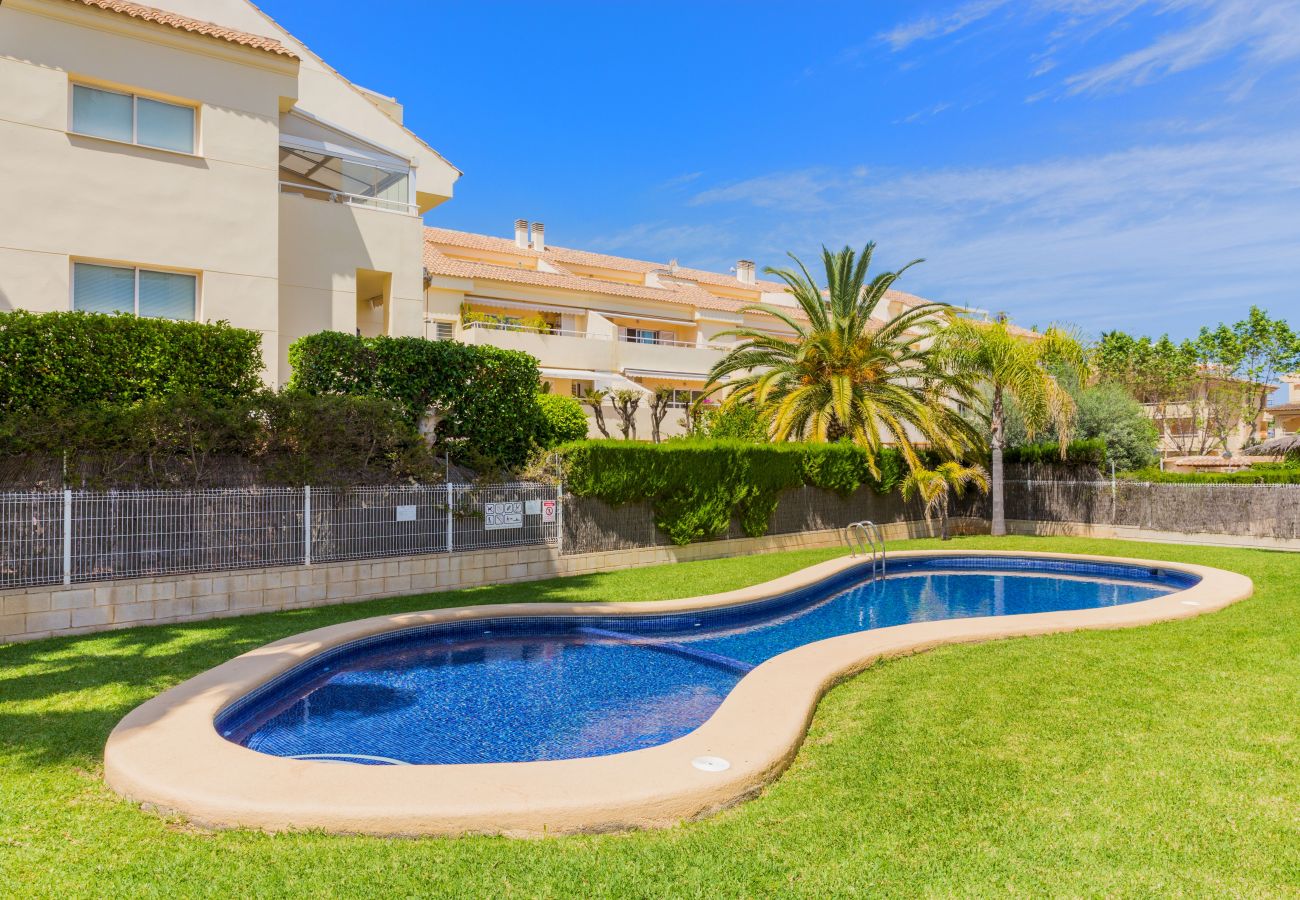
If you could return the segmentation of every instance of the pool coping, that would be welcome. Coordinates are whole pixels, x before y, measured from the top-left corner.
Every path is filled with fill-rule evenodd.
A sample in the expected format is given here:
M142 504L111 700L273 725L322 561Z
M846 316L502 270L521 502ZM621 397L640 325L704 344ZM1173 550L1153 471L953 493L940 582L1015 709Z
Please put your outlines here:
M749 798L781 774L797 753L819 700L829 688L884 658L909 654L948 644L1081 630L1131 627L1201 615L1250 596L1254 585L1247 576L1211 567L1157 560L1062 553L978 550L915 550L890 553L890 557L1019 557L1134 564L1199 575L1197 585L1159 597L1115 607L912 623L834 637L797 647L763 662L743 677L710 718L689 734L662 745L606 756L544 762L393 766L360 766L268 756L223 739L212 724L219 713L242 696L323 650L378 633L438 623L520 616L614 616L683 612L755 601L807 586L863 562L843 556L758 585L701 597L631 603L523 603L455 608L373 617L316 629L267 644L206 671L141 704L118 723L105 746L105 778L112 789L136 803L213 828L250 828L272 831L317 829L335 833L404 836L483 834L530 836L664 827L706 815ZM731 767L721 772L700 771L691 762L701 756L724 758Z

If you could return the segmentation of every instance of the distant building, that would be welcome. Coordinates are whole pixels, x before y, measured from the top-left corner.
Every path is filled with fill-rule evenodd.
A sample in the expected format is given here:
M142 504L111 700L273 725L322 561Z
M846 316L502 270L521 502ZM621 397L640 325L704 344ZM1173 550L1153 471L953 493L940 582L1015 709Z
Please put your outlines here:
M1273 437L1300 433L1300 373L1296 373L1280 379L1287 390L1287 396L1281 403L1268 407L1268 412L1272 418L1274 429Z
M774 311L803 322L805 316L783 282L758 279L753 261L739 260L733 272L720 273L551 245L543 224L517 220L513 237L497 237L438 228L425 228L426 338L458 340L524 351L539 359L541 376L553 392L581 397L594 389L636 391L647 397L660 387L673 391L672 409L663 422L663 435L681 434L686 407L702 392L710 370L737 341L721 332L743 326L790 337L795 333ZM890 291L875 313L882 321L927 300L900 291ZM648 401L643 400L637 413L637 436L650 436ZM611 413L605 414L612 431Z

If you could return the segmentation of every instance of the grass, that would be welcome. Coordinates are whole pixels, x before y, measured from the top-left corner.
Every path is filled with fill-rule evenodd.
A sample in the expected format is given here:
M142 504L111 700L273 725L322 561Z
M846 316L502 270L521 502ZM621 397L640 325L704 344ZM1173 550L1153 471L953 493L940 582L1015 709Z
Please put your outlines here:
M1199 562L1244 572L1256 581L1256 596L1211 616L1127 631L1080 633L948 648L880 664L827 694L794 766L758 798L709 819L658 832L521 841L498 838L387 840L314 834L208 833L143 812L115 797L101 782L102 745L111 727L128 709L167 687L265 641L333 622L391 611L523 600L635 600L691 595L763 581L834 554L802 552L626 571L601 575L0 647L0 896L602 896L1057 895L1300 895L1300 554L1064 538L964 538L953 546L1093 552Z

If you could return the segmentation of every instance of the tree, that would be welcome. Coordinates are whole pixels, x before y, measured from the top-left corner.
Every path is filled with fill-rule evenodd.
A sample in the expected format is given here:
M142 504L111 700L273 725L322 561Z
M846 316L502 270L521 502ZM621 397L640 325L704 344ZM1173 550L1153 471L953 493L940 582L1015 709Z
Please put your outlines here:
M1200 401L1204 380L1198 349L1189 341L1175 343L1166 335L1154 340L1148 337L1136 338L1123 332L1113 331L1103 334L1093 353L1100 382L1120 385L1144 406L1157 431L1171 448L1183 454L1202 455L1212 449L1216 441L1208 418L1206 405Z
M741 310L772 315L795 332L791 338L748 327L723 332L740 339L737 347L711 368L705 396L727 392L723 405L754 404L773 440L854 441L876 457L887 442L898 446L910 466L920 465L914 442L919 438L946 455L956 457L979 443L978 431L955 412L971 390L963 372L943 367L929 347L933 337L955 318L952 308L931 302L915 306L884 322L872 316L892 285L917 260L895 272L886 272L866 280L875 245L869 243L859 255L848 246L835 253L823 248L826 294L796 256L798 270L766 268L766 272L786 281L801 313L754 305Z
M924 504L924 514L928 524L935 515L939 517L941 539L945 541L950 539L948 524L950 496L954 494L959 498L963 497L968 486L974 485L982 493L987 493L989 489L988 475L985 469L978 465L965 466L955 461L945 461L933 469L919 468L911 470L902 482L901 489L904 500L918 495Z
M641 392L630 389L623 389L613 393L613 403L616 413L619 417L619 427L624 439L636 439L636 429L635 414L640 404L642 396Z
M1221 324L1214 329L1202 328L1194 344L1208 374L1220 377L1215 380L1216 403L1233 410L1232 421L1225 421L1229 416L1221 414L1216 424L1226 449L1226 429L1236 430L1240 424L1252 425L1264 411L1269 395L1268 387L1285 375L1300 369L1300 336L1282 319L1271 319L1264 310L1252 305L1246 318L1231 325Z
M604 389L593 389L585 393L581 399L592 411L595 424L598 430L605 439L610 437L604 418L603 404L608 395Z
M1006 404L1011 398L1019 405L1030 438L1050 424L1054 424L1063 458L1069 441L1075 409L1073 398L1058 381L1057 373L1067 373L1081 382L1088 371L1087 352L1071 334L1053 326L1041 334L1024 332L1011 326L1004 315L986 323L958 318L939 337L936 347L954 372L983 383L988 391L988 416L992 465L992 535L1006 535L1003 454L1006 444Z
M650 409L652 433L652 441L658 444L661 440L661 426L674 395L672 389L661 387L656 389L650 398Z

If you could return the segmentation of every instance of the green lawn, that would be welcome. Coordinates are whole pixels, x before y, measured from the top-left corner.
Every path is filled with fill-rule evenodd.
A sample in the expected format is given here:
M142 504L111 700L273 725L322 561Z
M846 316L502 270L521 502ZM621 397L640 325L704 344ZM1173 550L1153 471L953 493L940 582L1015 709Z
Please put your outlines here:
M140 811L115 797L101 782L101 750L108 731L129 708L171 685L265 641L340 620L435 606L527 600L655 599L695 594L763 581L834 554L805 552L635 570L595 576L0 647L0 896L534 896L985 895L1298 895L1300 883L1300 554L1059 538L965 538L953 546L1096 552L1199 562L1244 572L1256 581L1256 596L1213 615L1130 631L1081 633L948 648L878 665L828 694L794 766L759 798L704 821L658 832L521 841L497 838L388 840L307 834L208 833Z

